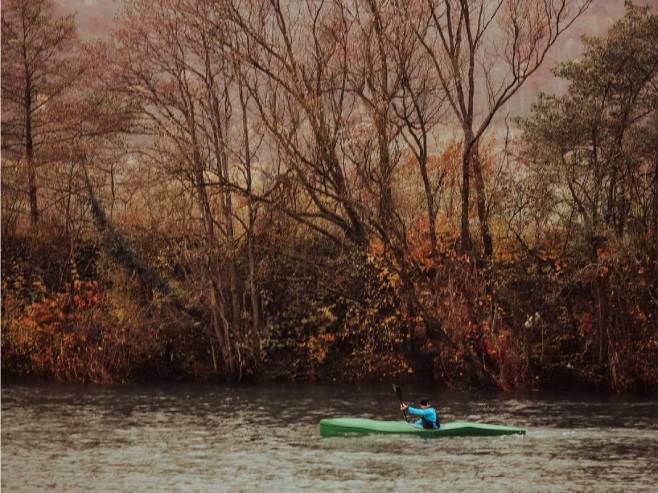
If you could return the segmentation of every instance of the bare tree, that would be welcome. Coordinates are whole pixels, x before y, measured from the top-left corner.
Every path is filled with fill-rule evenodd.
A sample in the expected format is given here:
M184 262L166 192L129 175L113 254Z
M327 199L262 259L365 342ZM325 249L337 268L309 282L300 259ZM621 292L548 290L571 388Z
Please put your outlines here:
M438 211L438 200L447 172L445 165L439 169L431 169L432 148L434 144L432 133L436 126L444 120L446 95L433 73L433 68L418 39L414 34L419 29L418 25L412 26L414 22L421 22L420 19L411 20L403 19L394 11L395 35L388 46L400 78L401 91L392 101L393 109L399 122L400 134L406 146L414 156L422 182L427 216L428 230L431 246L431 254L434 258L438 252L436 229L436 219Z
M33 228L39 224L40 212L38 193L38 170L40 166L45 166L55 153L52 148L48 151L43 150L58 142L67 115L50 110L66 93L82 72L76 61L77 36L74 16L55 17L51 2L44 0L8 0L2 4L2 140L3 162L8 158L25 166L30 219Z
M425 20L415 32L431 60L434 70L463 133L462 166L461 250L471 251L469 216L471 171L474 177L477 194L477 210L485 255L490 256L493 251L493 242L488 223L486 192L479 155L479 143L497 114L533 73L541 66L548 52L558 38L590 5L591 0L498 0L493 2L485 0L425 0L414 2L404 2L405 16L410 19L420 17Z
M160 0L155 10L150 2L136 0L127 5L118 34L120 42L115 77L126 98L137 103L138 122L134 130L147 139L139 142L141 163L152 163L183 184L184 193L192 192L203 230L207 271L204 275L211 288L201 290L208 293L213 340L218 344L225 374L240 377L243 371L260 352L257 329L259 325L258 298L254 284L255 264L252 239L256 213L252 203L243 219L235 203L236 190L252 187L252 163L254 147L250 142L250 127L245 120L248 103L243 81L237 78L234 60L225 50L228 33L213 2ZM244 284L238 264L241 237L245 236L251 256L248 278L253 324L249 330L253 344L248 344L243 319L247 303L243 293ZM232 146L231 141L236 135L243 146ZM242 178L235 177L236 165L244 172Z
M347 85L348 54L340 38L347 31L346 20L340 5L311 1L286 3L275 0L261 0L254 2L227 2L226 16L232 20L236 34L229 47L240 62L249 65L259 76L248 87L263 124L267 129L284 166L283 176L292 177L302 184L307 204L295 210L285 207L286 212L305 224L338 242L336 230L343 232L351 241L362 245L367 242L366 225L360 207L352 172L339 152L339 144L345 131L345 123L353 104Z

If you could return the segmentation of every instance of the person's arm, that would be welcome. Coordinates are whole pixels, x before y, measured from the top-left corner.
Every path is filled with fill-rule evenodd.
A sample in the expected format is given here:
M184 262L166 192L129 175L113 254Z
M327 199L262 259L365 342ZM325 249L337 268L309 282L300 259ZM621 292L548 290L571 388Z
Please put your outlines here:
M429 409L425 409L415 408L410 406L406 409L409 414L430 419L432 418L432 410L428 408Z

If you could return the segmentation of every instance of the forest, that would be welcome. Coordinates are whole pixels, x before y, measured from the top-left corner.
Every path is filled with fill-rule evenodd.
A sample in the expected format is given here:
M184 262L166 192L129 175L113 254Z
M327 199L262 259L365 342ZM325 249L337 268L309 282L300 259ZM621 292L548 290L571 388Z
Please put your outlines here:
M631 2L603 36L584 37L581 56L557 64L526 113L514 113L512 104L525 84L544 67L555 45L591 7L590 0L122 0L111 35L89 41L80 37L75 15L62 15L49 0L4 0L2 10L2 374L72 382L116 383L159 380L258 381L427 381L446 388L494 388L504 390L568 388L647 393L658 391L658 12Z

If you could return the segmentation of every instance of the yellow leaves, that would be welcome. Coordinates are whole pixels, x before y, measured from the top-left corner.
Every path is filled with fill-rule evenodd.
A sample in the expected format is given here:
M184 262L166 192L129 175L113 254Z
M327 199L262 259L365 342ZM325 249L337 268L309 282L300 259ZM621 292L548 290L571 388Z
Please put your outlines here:
M397 272L390 274L389 279L390 284L394 289L399 284L400 278L399 274Z
M128 315L126 311L123 306L119 305L113 303L113 307L112 314L119 322L121 322L125 321L128 317Z
M323 317L330 323L336 322L337 318L332 311L332 308L336 305L329 305L331 306L327 306L321 307L317 310L321 315Z
M40 278L38 278L32 282L32 286L35 292L39 293L41 295L45 295L46 293L46 286L45 286Z
M335 304L331 304L333 305L322 306L316 309L314 313L304 318L300 321L305 325L316 325L324 327L333 323L337 320L337 316L333 313L332 309L335 308Z
M391 271L388 267L384 266L378 271L377 275L378 279L383 286L387 287L389 286L395 289L399 285L400 281L400 277L399 273L395 271Z

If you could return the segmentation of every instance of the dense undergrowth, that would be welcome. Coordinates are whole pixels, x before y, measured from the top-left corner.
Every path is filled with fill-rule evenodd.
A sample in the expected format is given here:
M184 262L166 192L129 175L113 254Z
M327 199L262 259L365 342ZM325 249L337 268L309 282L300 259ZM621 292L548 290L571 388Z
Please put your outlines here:
M650 392L658 386L658 343L655 308L658 291L658 262L649 256L639 257L623 246L608 245L593 259L551 259L530 256L482 264L447 250L414 279L416 291L440 322L440 335L430 333L415 314L403 308L398 277L376 253L337 250L319 242L297 243L270 250L259 280L266 322L263 329L261 362L245 371L243 379L278 380L332 380L353 381L399 379L432 381L447 387L479 386L513 389L578 387ZM211 335L203 324L169 306L157 293L149 293L118 267L91 240L73 245L64 237L33 239L4 237L2 264L2 367L5 374L84 382L122 382L155 379L225 379L213 361ZM182 291L190 293L169 245L147 242L140 251L153 263L167 250L169 265L158 268L175 279Z

